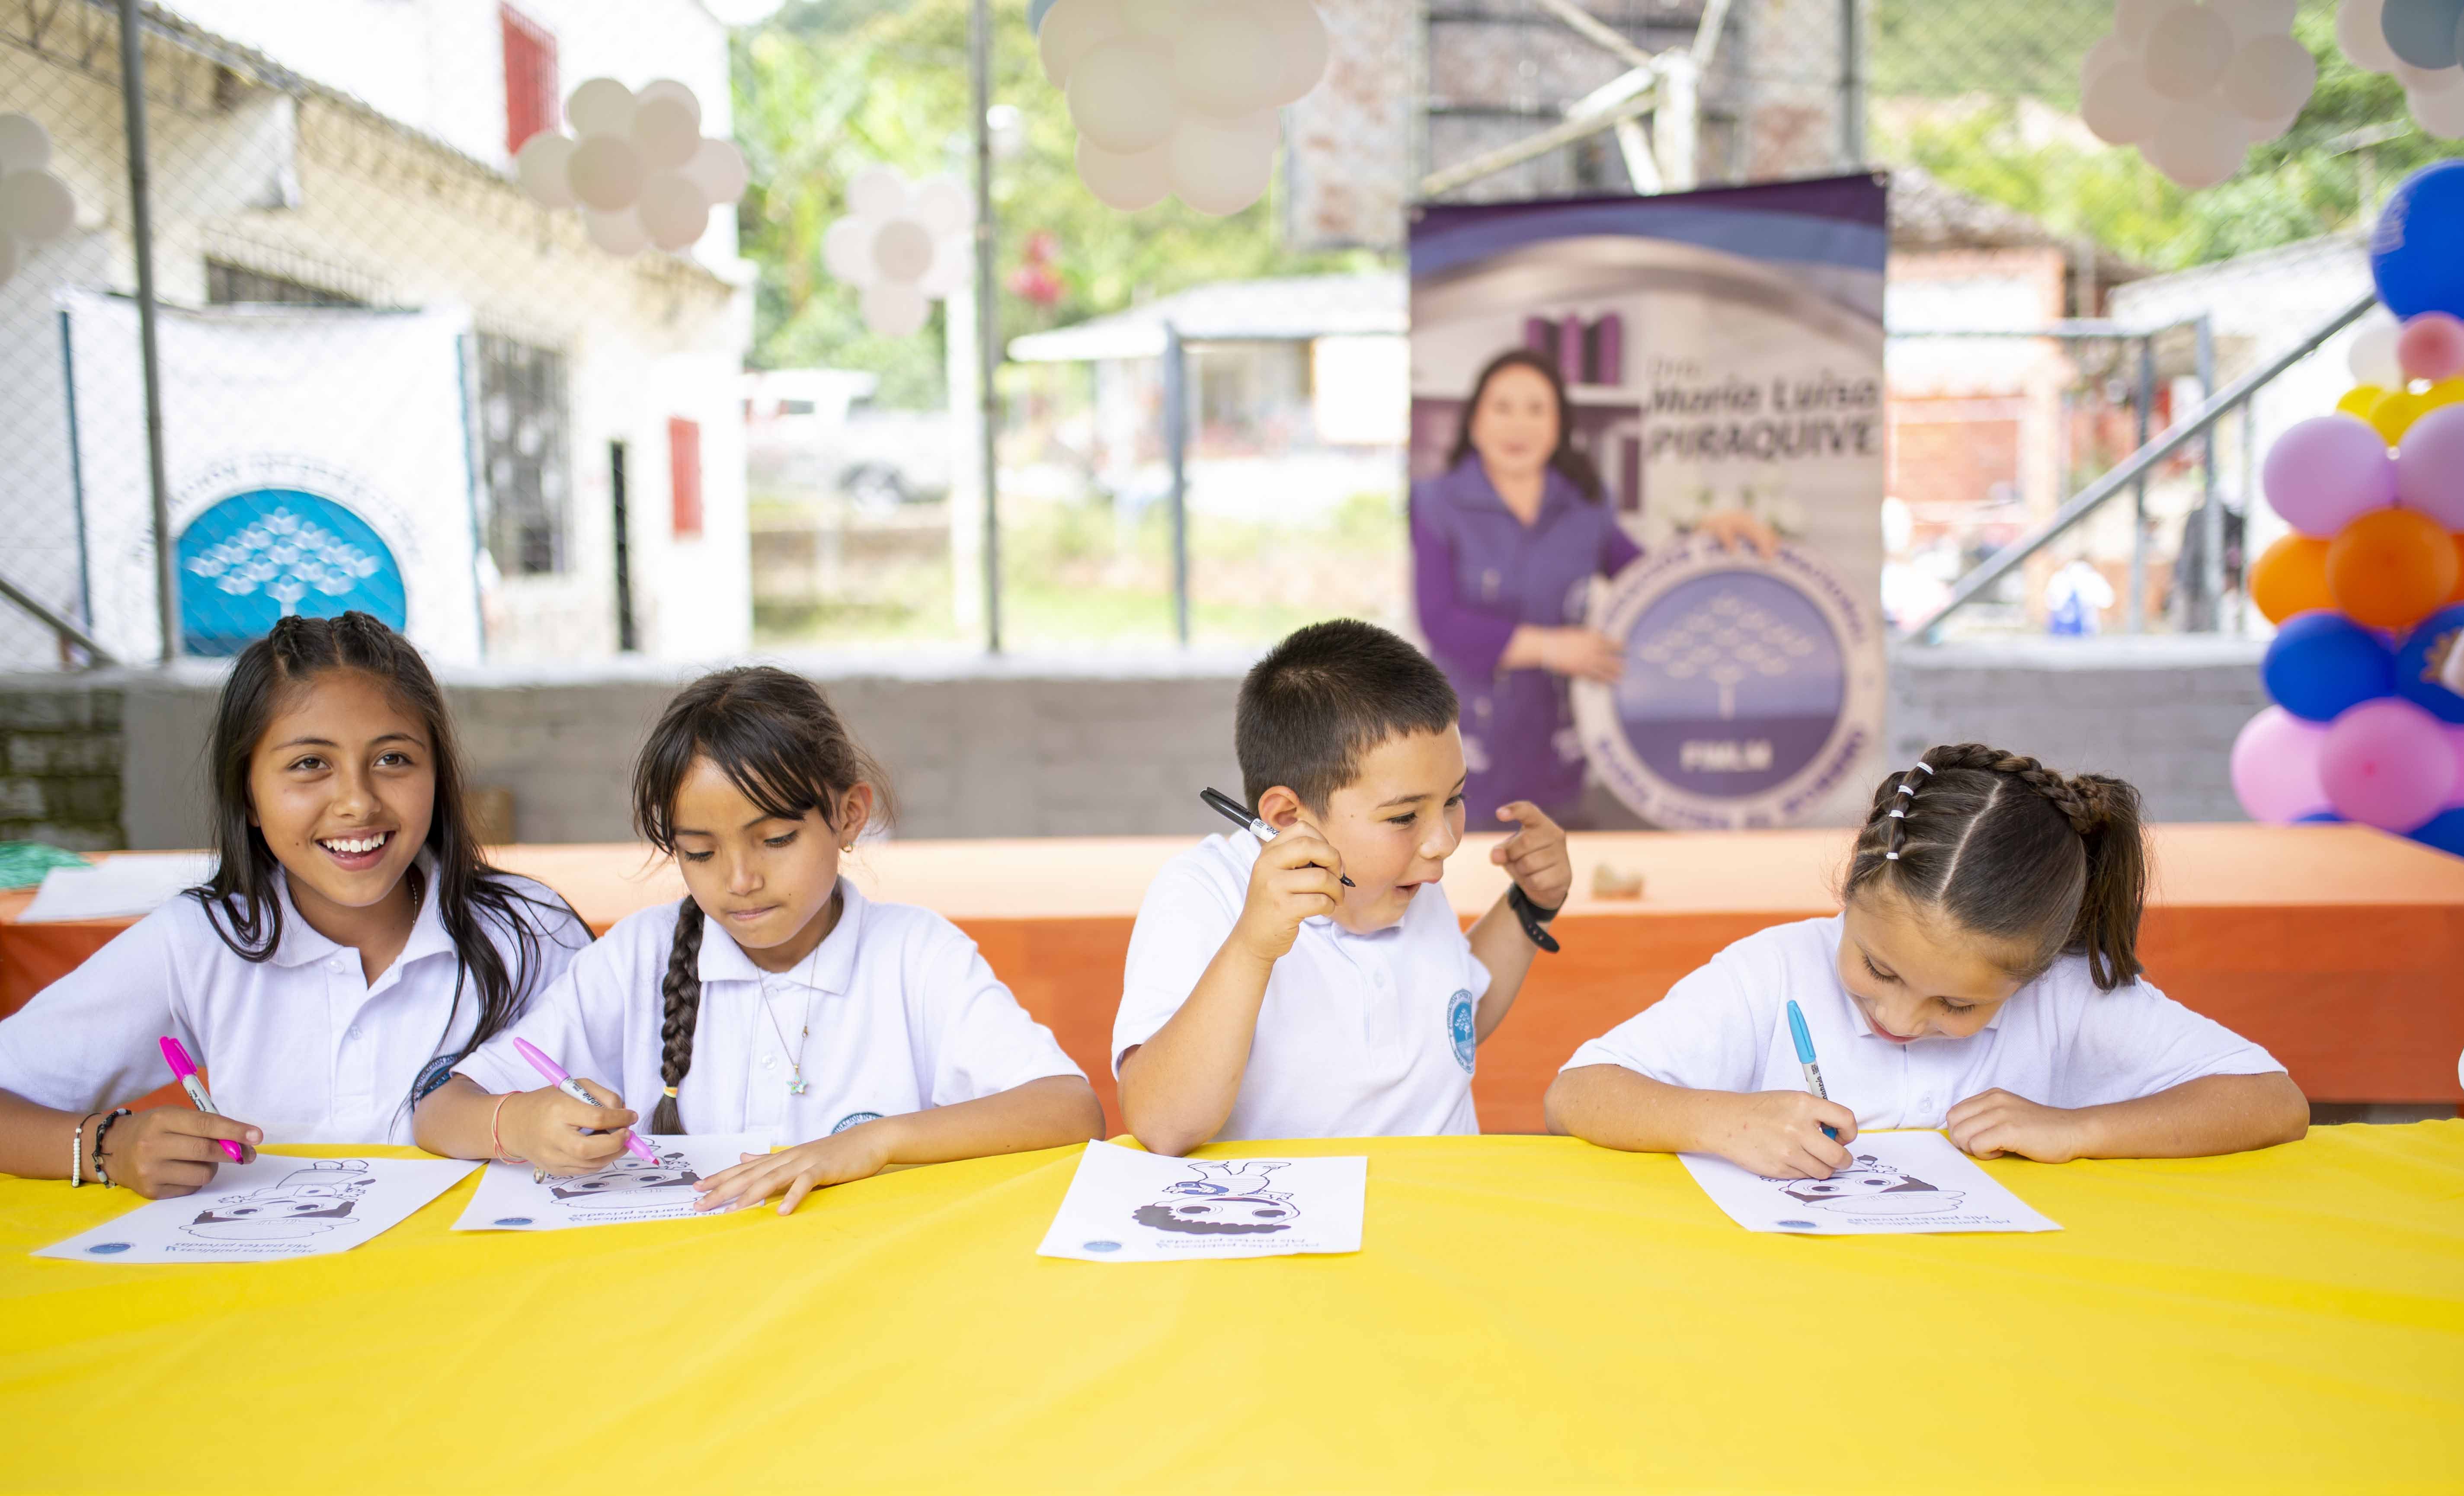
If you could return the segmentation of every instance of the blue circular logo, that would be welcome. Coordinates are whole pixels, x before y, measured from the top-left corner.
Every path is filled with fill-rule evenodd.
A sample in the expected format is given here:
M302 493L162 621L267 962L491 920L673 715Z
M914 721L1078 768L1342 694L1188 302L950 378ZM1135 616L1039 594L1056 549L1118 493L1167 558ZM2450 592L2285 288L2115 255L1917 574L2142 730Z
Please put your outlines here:
M130 1250L133 1244L126 1242L106 1242L92 1244L85 1250L94 1255L114 1255Z
M1083 1243L1082 1249L1098 1252L1112 1252L1121 1249L1121 1243L1108 1240L1095 1240Z
M884 1114L874 1111L856 1111L848 1114L840 1119L830 1130L832 1136L865 1123L881 1119Z
M512 1228L527 1226L534 1224L534 1218L516 1216L496 1219L493 1223L497 1226Z
M1818 1229L1817 1223L1810 1221L1793 1220L1785 1220L1775 1222L1780 1228L1791 1229L1815 1230Z
M369 613L399 630L407 626L407 606L404 576L389 547L364 520L334 500L296 489L266 488L234 495L216 503L188 523L177 541L183 646L193 655L233 656L285 615L331 617L355 608Z
M1447 1012L1447 1025L1455 1058L1467 1076L1475 1072L1477 1045L1474 1000L1468 990L1457 990L1450 1000Z

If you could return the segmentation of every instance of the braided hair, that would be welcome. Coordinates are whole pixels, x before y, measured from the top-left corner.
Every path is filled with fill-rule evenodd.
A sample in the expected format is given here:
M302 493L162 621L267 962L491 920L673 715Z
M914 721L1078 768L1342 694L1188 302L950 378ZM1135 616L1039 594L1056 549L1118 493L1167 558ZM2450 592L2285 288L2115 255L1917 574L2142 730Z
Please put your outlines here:
M455 987L435 1053L412 1079L406 1107L444 1082L453 1066L521 1015L532 993L544 927L574 912L561 900L539 899L486 863L471 821L460 753L444 695L416 647L382 621L356 609L334 617L285 616L240 652L219 696L209 749L215 870L205 884L185 891L201 902L217 935L233 954L253 964L269 960L280 944L285 908L275 882L277 858L252 819L251 768L257 746L278 715L319 677L333 671L354 671L377 683L423 728L433 771L433 800L424 850L429 854L437 915L456 953ZM476 993L477 1021L467 1044L449 1044L467 990ZM414 862L404 878L414 907L427 903L429 873ZM491 924L510 935L514 959L510 965L486 929Z
M692 683L671 701L646 740L633 773L633 821L639 834L662 854L674 854L674 800L697 761L711 761L763 814L793 822L816 810L837 834L852 839L865 826L835 824L848 792L860 783L872 785L879 820L890 820L888 784L877 763L856 743L824 693L811 681L774 667L746 667L715 671ZM683 1132L676 1094L692 1066L702 989L697 967L706 927L705 913L690 895L681 901L662 987L661 1100L652 1114L649 1132L670 1134Z
M2122 780L2101 775L2065 776L2030 758L1976 743L1936 745L1912 769L1886 777L1877 788L1845 879L1842 901L1878 883L1914 903L1939 910L1963 929L2033 953L2013 974L2031 980L2066 954L2084 955L2098 988L2110 991L2142 974L2135 947L2147 887L2147 859L2138 792Z

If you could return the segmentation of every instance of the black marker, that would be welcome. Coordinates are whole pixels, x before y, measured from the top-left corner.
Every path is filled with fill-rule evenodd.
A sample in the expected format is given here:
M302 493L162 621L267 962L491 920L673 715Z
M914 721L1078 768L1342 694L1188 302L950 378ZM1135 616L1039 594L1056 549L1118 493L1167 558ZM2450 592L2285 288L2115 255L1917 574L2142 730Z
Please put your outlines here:
M1202 802L1254 835L1261 843L1271 843L1277 836L1276 828L1255 815L1243 803L1221 792L1210 787L1201 790L1200 798ZM1338 874L1339 880L1345 888L1356 887L1349 877Z

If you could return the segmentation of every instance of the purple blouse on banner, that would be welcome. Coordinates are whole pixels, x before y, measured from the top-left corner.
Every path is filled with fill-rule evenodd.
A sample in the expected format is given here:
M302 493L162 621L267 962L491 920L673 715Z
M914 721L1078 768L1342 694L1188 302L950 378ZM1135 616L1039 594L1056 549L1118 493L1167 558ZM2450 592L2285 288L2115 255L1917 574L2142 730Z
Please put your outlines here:
M1564 678L1539 669L1501 670L1498 662L1516 626L1581 626L1590 578L1614 575L1640 555L1607 505L1589 501L1556 470L1549 470L1538 516L1528 527L1506 507L1475 455L1468 455L1449 473L1413 484L1410 512L1418 614L1429 649L1461 696L1463 736L1467 765L1467 828L1476 831L1494 829L1496 806L1517 799L1532 801L1553 816L1573 811L1581 799L1584 764Z

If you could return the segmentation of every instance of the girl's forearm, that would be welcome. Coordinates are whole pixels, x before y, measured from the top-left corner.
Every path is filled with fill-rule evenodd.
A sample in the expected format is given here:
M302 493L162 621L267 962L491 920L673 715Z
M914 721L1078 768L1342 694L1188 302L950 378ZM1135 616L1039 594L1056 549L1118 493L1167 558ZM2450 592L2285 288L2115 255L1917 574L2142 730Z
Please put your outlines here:
M1561 1071L1543 1098L1546 1122L1550 1133L1578 1137L1601 1146L1633 1152L1714 1152L1714 1134L1731 1093L1692 1089L1662 1083L1618 1065L1601 1064Z
M864 1125L888 1131L887 1162L896 1164L922 1164L1067 1146L1101 1136L1104 1129L1103 1111L1089 1082L1075 1075L1055 1075L1035 1080L979 1099L884 1118Z
M450 1076L444 1085L421 1101L414 1113L414 1135L417 1145L428 1153L449 1157L488 1160L497 1153L491 1130L500 1097L488 1092L467 1077L457 1073Z
M83 1113L46 1108L10 1092L0 1090L0 1172L26 1178L67 1179L73 1153L72 1131L76 1129L80 1146L75 1150L89 1161L81 1171L89 1180L95 1177L90 1159L97 1124Z
M2308 1127L2308 1102L2284 1071L2255 1075L2211 1075L2135 1100L2079 1109L2075 1114L2084 1129L2079 1156L2142 1158L2207 1156L2267 1147L2302 1138Z
M1273 963L1242 946L1238 929L1228 937L1175 1016L1120 1066L1120 1102L1125 1121L1143 1146L1155 1153L1177 1155L1210 1139L1225 1123L1238 1097Z

